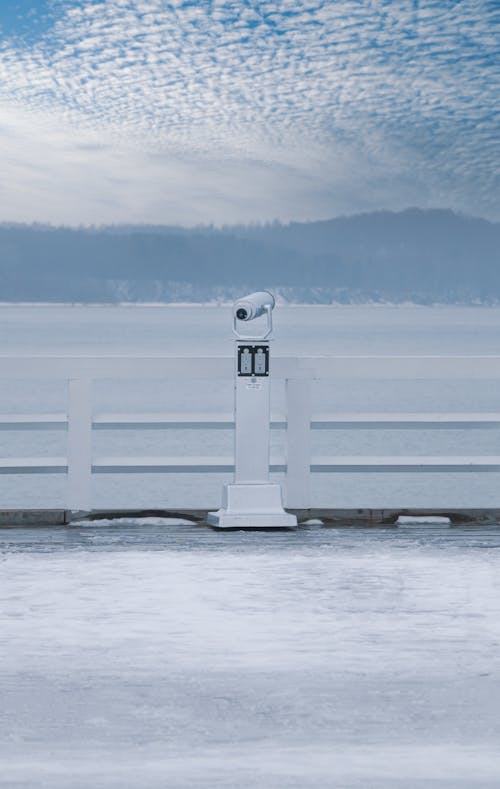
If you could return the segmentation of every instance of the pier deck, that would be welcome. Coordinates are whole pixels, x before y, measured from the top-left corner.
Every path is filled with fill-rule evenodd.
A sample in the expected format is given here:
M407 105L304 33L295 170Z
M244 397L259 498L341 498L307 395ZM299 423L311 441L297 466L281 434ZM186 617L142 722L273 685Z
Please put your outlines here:
M477 509L414 509L389 508L385 509L325 509L289 510L297 516L299 524L314 519L321 520L325 526L338 527L371 527L396 526L399 516L429 517L433 516L450 518L450 526L463 525L500 525L500 509L489 508ZM11 528L69 526L74 522L85 518L90 520L128 518L133 519L151 517L170 519L186 519L205 526L208 509L157 510L99 510L88 512L76 512L60 509L11 509L0 511L0 528Z

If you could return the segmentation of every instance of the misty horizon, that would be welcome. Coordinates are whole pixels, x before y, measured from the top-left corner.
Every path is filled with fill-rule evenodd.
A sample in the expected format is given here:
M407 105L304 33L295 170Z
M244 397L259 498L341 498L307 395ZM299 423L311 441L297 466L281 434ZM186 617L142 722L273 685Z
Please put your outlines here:
M0 220L0 227L28 227L41 229L83 230L95 231L119 229L142 229L166 231L170 230L189 231L229 231L234 228L261 229L267 229L275 226L286 227L300 225L323 225L336 220L348 220L360 217L383 215L389 214L394 215L423 213L430 212L437 214L447 215L451 214L465 220L480 221L493 225L500 224L500 220L489 219L478 215L461 211L456 211L451 208L432 206L425 208L415 205L409 205L396 211L383 207L370 211L344 213L320 219L293 219L283 220L276 217L264 220L232 223L224 222L218 223L214 222L193 224L153 223L149 222L133 223L129 222L101 223L87 224L79 222L72 224L49 222L43 222L34 220L30 222L20 221Z
M411 302L422 303L500 303L500 225L487 220L457 215L453 211L409 209L398 212L379 211L320 222L282 224L278 222L249 225L183 228L173 226L125 225L74 228L4 223L0 225L0 274L2 278L2 301L139 302L199 302L229 300L247 289L273 288L284 301L311 303Z

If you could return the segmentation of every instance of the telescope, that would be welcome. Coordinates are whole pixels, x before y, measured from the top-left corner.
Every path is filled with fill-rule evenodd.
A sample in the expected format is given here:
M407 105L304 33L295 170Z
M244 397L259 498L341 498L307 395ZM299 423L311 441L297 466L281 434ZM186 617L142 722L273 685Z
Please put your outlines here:
M272 330L272 311L275 305L275 298L269 291L260 291L248 295L237 300L233 306L233 330L236 336L240 339L266 339L270 334ZM265 331L262 335L249 337L241 334L238 323L251 321L264 315L267 315L267 327Z
M270 430L271 424L270 409L271 359L270 336L272 332L272 315L276 300L270 292L258 291L236 300L232 306L233 330L236 337L234 373L234 482L224 484L222 507L216 512L210 512L207 517L208 523L218 529L265 528L291 528L297 526L297 517L284 511L281 484L270 480Z

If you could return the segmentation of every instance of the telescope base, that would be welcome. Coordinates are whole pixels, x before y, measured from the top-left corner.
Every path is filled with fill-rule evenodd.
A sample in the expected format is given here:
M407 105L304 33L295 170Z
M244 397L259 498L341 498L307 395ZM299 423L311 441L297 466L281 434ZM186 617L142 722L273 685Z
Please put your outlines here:
M297 526L297 518L283 510L281 488L280 484L268 483L232 483L224 486L222 507L219 511L208 513L207 521L209 525L221 529L248 529L292 528Z

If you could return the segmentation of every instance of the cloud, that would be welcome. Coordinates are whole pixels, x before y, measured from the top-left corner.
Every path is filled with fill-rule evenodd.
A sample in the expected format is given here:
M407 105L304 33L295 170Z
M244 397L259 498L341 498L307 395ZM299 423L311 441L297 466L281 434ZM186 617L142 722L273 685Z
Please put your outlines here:
M6 40L0 49L0 99L3 115L19 137L0 136L10 181L3 184L5 217L74 222L117 221L217 222L280 218L308 218L404 204L441 205L498 218L499 107L498 4L465 0L456 3L426 2L275 0L203 0L199 2L152 0L105 0L101 2L60 2L53 26L28 46ZM41 189L46 199L36 203Z

